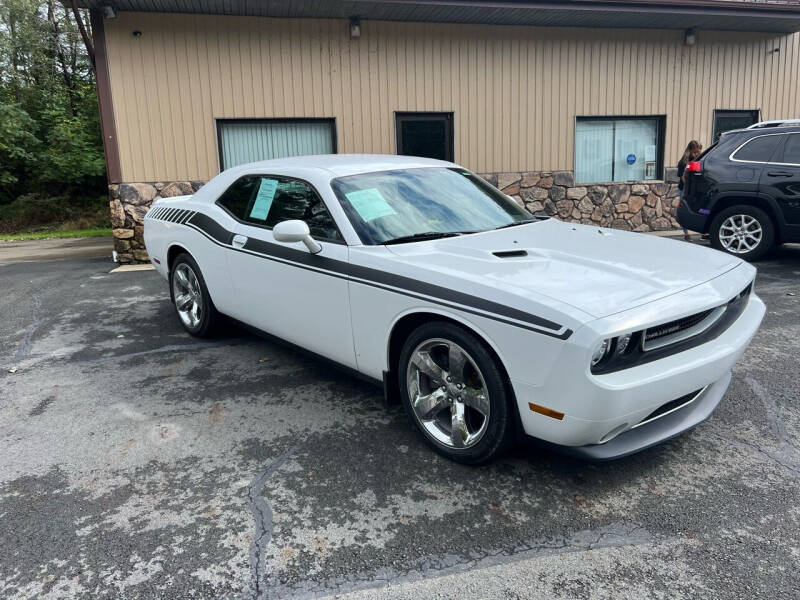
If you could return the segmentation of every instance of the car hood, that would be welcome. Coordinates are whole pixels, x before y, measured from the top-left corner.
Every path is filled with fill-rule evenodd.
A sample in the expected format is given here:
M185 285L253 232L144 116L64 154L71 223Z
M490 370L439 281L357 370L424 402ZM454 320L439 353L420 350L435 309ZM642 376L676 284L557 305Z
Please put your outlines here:
M475 284L488 286L498 291L526 297L543 296L571 306L591 316L600 318L658 300L708 281L742 264L741 260L718 251L684 242L618 230L561 222L554 218L526 225L438 240L385 246L403 263L455 282L459 279L468 279Z

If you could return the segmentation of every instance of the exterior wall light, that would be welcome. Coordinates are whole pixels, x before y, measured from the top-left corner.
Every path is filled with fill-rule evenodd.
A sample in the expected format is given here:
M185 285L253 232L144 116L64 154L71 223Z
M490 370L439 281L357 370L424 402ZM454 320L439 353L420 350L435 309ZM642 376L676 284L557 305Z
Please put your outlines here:
M696 44L697 40L697 33L694 28L690 28L685 31L685 35L684 40L686 46L692 46Z
M112 6L108 5L102 6L103 17L106 19L112 19L116 18L116 11Z
M349 26L350 36L352 38L359 38L361 33L360 18L358 17L351 17Z

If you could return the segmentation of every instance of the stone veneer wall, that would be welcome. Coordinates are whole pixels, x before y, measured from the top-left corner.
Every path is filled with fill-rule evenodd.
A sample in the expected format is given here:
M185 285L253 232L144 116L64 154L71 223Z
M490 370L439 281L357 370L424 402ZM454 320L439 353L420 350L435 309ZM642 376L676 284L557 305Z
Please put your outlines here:
M666 181L634 183L619 183L576 185L571 171L550 172L511 172L480 174L483 178L526 207L532 213L550 215L563 220L635 231L662 231L680 227L673 216L680 200L674 173L668 173ZM109 185L111 218L118 261L124 263L149 261L143 239L143 217L155 199L193 194L205 183L200 181L185 182L133 183Z
M145 249L143 237L143 218L155 199L193 194L205 183L200 181L187 182L129 183L109 185L111 219L114 238L114 244L118 261L123 263L140 262L148 262L149 258Z
M668 175L668 181L625 183L575 184L572 171L556 171L552 172L511 172L480 174L483 178L523 205L532 213L549 215L567 221L640 232L676 229L680 226L675 219L675 212L679 203L679 193L674 176Z

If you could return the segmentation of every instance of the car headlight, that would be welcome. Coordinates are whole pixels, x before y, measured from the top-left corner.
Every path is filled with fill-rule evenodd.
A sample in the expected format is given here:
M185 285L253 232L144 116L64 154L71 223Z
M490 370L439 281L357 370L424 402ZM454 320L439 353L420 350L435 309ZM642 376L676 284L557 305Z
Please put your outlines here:
M616 349L616 354L619 355L623 354L627 349L630 343L632 337L632 333L628 333L622 335L617 338Z
M608 354L611 348L611 340L612 339L608 338L601 341L596 348L593 353L591 359L591 366L593 367L600 363Z

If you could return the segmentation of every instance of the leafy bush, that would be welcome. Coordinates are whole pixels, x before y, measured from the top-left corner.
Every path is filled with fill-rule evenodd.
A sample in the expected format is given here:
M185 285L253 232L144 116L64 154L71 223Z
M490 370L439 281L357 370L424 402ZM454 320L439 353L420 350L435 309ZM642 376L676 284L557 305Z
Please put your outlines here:
M109 212L107 197L85 198L77 198L63 195L49 197L34 193L21 196L11 203L0 206L0 233L15 233L21 231L49 229L83 229L109 226Z

